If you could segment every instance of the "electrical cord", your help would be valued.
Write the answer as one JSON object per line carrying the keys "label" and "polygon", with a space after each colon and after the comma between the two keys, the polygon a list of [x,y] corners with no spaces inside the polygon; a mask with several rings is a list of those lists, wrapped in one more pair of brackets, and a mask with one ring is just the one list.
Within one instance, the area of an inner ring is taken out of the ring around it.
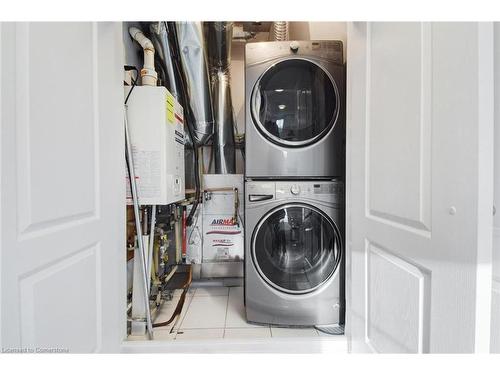
{"label": "electrical cord", "polygon": [[197,226],[197,225],[200,215],[198,215],[200,214],[196,215],[196,219],[193,225],[193,229],[192,229],[189,237],[187,241],[188,244],[192,244],[191,241],[195,228],[196,229],[200,237],[202,237],[202,235]]}
{"label": "electrical cord", "polygon": [[[125,99],[124,104],[126,106],[130,96],[136,85],[139,73],[138,69],[134,66],[129,65],[125,65],[124,68],[125,71],[129,71],[134,70],[136,73],[136,79],[135,79],[132,77],[131,76],[132,86],[127,95]],[[130,189],[131,192],[132,190],[132,181],[129,177]],[[129,162],[127,159],[127,163]]]}
{"label": "electrical cord", "polygon": [[126,97],[124,104],[126,105],[132,92],[136,86],[139,75],[139,73],[138,69],[134,66],[129,65],[125,65],[124,68],[125,71],[129,71],[134,70],[136,73],[136,79],[134,79],[131,76],[132,86]]}
{"label": "electrical cord", "polygon": [[158,75],[158,79],[159,85],[164,86],[168,88],[168,80],[164,65],[163,64],[162,60],[159,58],[157,54],[155,54],[154,62],[155,66],[155,70],[157,71]]}

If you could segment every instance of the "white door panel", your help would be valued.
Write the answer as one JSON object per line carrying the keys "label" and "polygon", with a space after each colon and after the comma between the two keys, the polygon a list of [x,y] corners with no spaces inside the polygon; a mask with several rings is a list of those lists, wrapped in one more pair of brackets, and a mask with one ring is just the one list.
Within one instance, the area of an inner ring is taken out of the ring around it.
{"label": "white door panel", "polygon": [[494,205],[497,211],[494,217],[493,228],[493,278],[492,301],[491,339],[491,352],[496,353],[500,353],[500,211],[498,211],[500,208],[500,23],[495,23],[494,29],[495,57],[495,75],[494,79],[495,87],[495,117],[494,158]]}
{"label": "white door panel", "polygon": [[487,349],[486,334],[489,330],[489,324],[478,323],[489,316],[490,298],[479,298],[478,290],[488,290],[488,279],[490,275],[491,243],[487,223],[492,217],[484,214],[488,204],[491,213],[492,101],[492,28],[490,24],[402,23],[354,23],[349,26],[348,47],[348,198],[348,235],[350,284],[348,292],[348,333],[353,351],[421,353],[426,352],[473,352]]}
{"label": "white door panel", "polygon": [[493,249],[494,253],[493,272],[492,301],[491,330],[491,345],[490,349],[492,353],[500,353],[500,258],[499,254],[500,252],[500,228],[495,226],[494,230]]}
{"label": "white door panel", "polygon": [[3,347],[35,348],[39,347],[60,348],[78,352],[118,350],[120,339],[125,333],[124,298],[123,244],[124,239],[122,85],[121,69],[122,65],[121,23],[13,23],[1,25],[2,80],[2,222],[1,232],[2,244],[2,301],[1,330]]}
{"label": "white door panel", "polygon": [[[368,48],[367,75],[367,124],[366,163],[368,200],[367,205],[369,217],[417,232],[430,230],[430,170],[429,165],[430,137],[430,75],[430,33],[429,26],[416,27],[412,23],[392,24],[373,24]],[[392,188],[394,183],[400,184],[396,188]],[[394,194],[386,194],[389,190]],[[406,37],[401,37],[402,32]]]}

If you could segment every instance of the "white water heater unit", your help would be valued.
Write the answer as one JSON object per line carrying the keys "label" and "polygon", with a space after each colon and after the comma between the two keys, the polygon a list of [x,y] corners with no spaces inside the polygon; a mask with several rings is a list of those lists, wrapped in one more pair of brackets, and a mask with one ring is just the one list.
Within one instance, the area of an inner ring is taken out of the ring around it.
{"label": "white water heater unit", "polygon": [[[183,124],[184,119],[182,107],[165,87],[147,86],[136,86],[129,97],[127,105],[127,115],[139,200],[140,205],[166,205],[185,199],[184,164],[184,146],[185,142]],[[127,172],[127,203],[132,204],[130,186]],[[125,95],[129,93],[130,87],[125,87]]]}

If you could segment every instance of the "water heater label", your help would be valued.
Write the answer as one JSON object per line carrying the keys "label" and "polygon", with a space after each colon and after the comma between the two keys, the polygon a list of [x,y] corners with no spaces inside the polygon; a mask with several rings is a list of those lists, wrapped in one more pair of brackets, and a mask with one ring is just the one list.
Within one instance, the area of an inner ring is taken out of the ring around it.
{"label": "water heater label", "polygon": [[174,108],[175,100],[172,94],[168,92],[167,91],[166,98],[166,114],[168,123],[176,125],[175,124],[175,113]]}
{"label": "water heater label", "polygon": [[[133,151],[134,168],[136,173],[136,183],[137,183],[139,199],[159,199],[161,194],[160,187],[161,185],[160,180],[161,176],[160,171],[160,153],[156,151],[139,151],[134,146]],[[130,183],[127,183],[127,199],[131,200]],[[127,169],[127,179],[129,178]]]}

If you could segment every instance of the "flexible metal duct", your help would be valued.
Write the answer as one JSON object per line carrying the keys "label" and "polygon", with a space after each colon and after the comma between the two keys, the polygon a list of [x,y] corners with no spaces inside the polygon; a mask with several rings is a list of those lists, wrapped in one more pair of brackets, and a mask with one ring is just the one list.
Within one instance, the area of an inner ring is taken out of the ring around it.
{"label": "flexible metal duct", "polygon": [[205,144],[212,135],[214,126],[214,120],[212,106],[210,84],[207,64],[207,60],[204,47],[204,38],[202,30],[202,26],[200,22],[176,22],[176,28],[182,67],[185,76],[188,96],[194,119],[194,138],[192,141],[199,145]]}
{"label": "flexible metal duct", "polygon": [[286,21],[275,21],[273,24],[272,32],[273,36],[273,39],[277,41],[285,41],[289,39],[289,23]]}
{"label": "flexible metal duct", "polygon": [[236,173],[235,139],[234,134],[235,122],[234,120],[230,86],[230,64],[231,46],[233,26],[233,22],[209,22],[207,26],[207,49],[209,54],[210,70],[212,86],[214,113],[215,117],[214,154],[215,174],[232,174]]}
{"label": "flexible metal duct", "polygon": [[162,63],[168,81],[166,86],[172,95],[178,100],[180,100],[180,95],[174,67],[171,52],[171,48],[166,25],[166,22],[155,22],[150,24],[150,30],[153,43],[158,57]]}

